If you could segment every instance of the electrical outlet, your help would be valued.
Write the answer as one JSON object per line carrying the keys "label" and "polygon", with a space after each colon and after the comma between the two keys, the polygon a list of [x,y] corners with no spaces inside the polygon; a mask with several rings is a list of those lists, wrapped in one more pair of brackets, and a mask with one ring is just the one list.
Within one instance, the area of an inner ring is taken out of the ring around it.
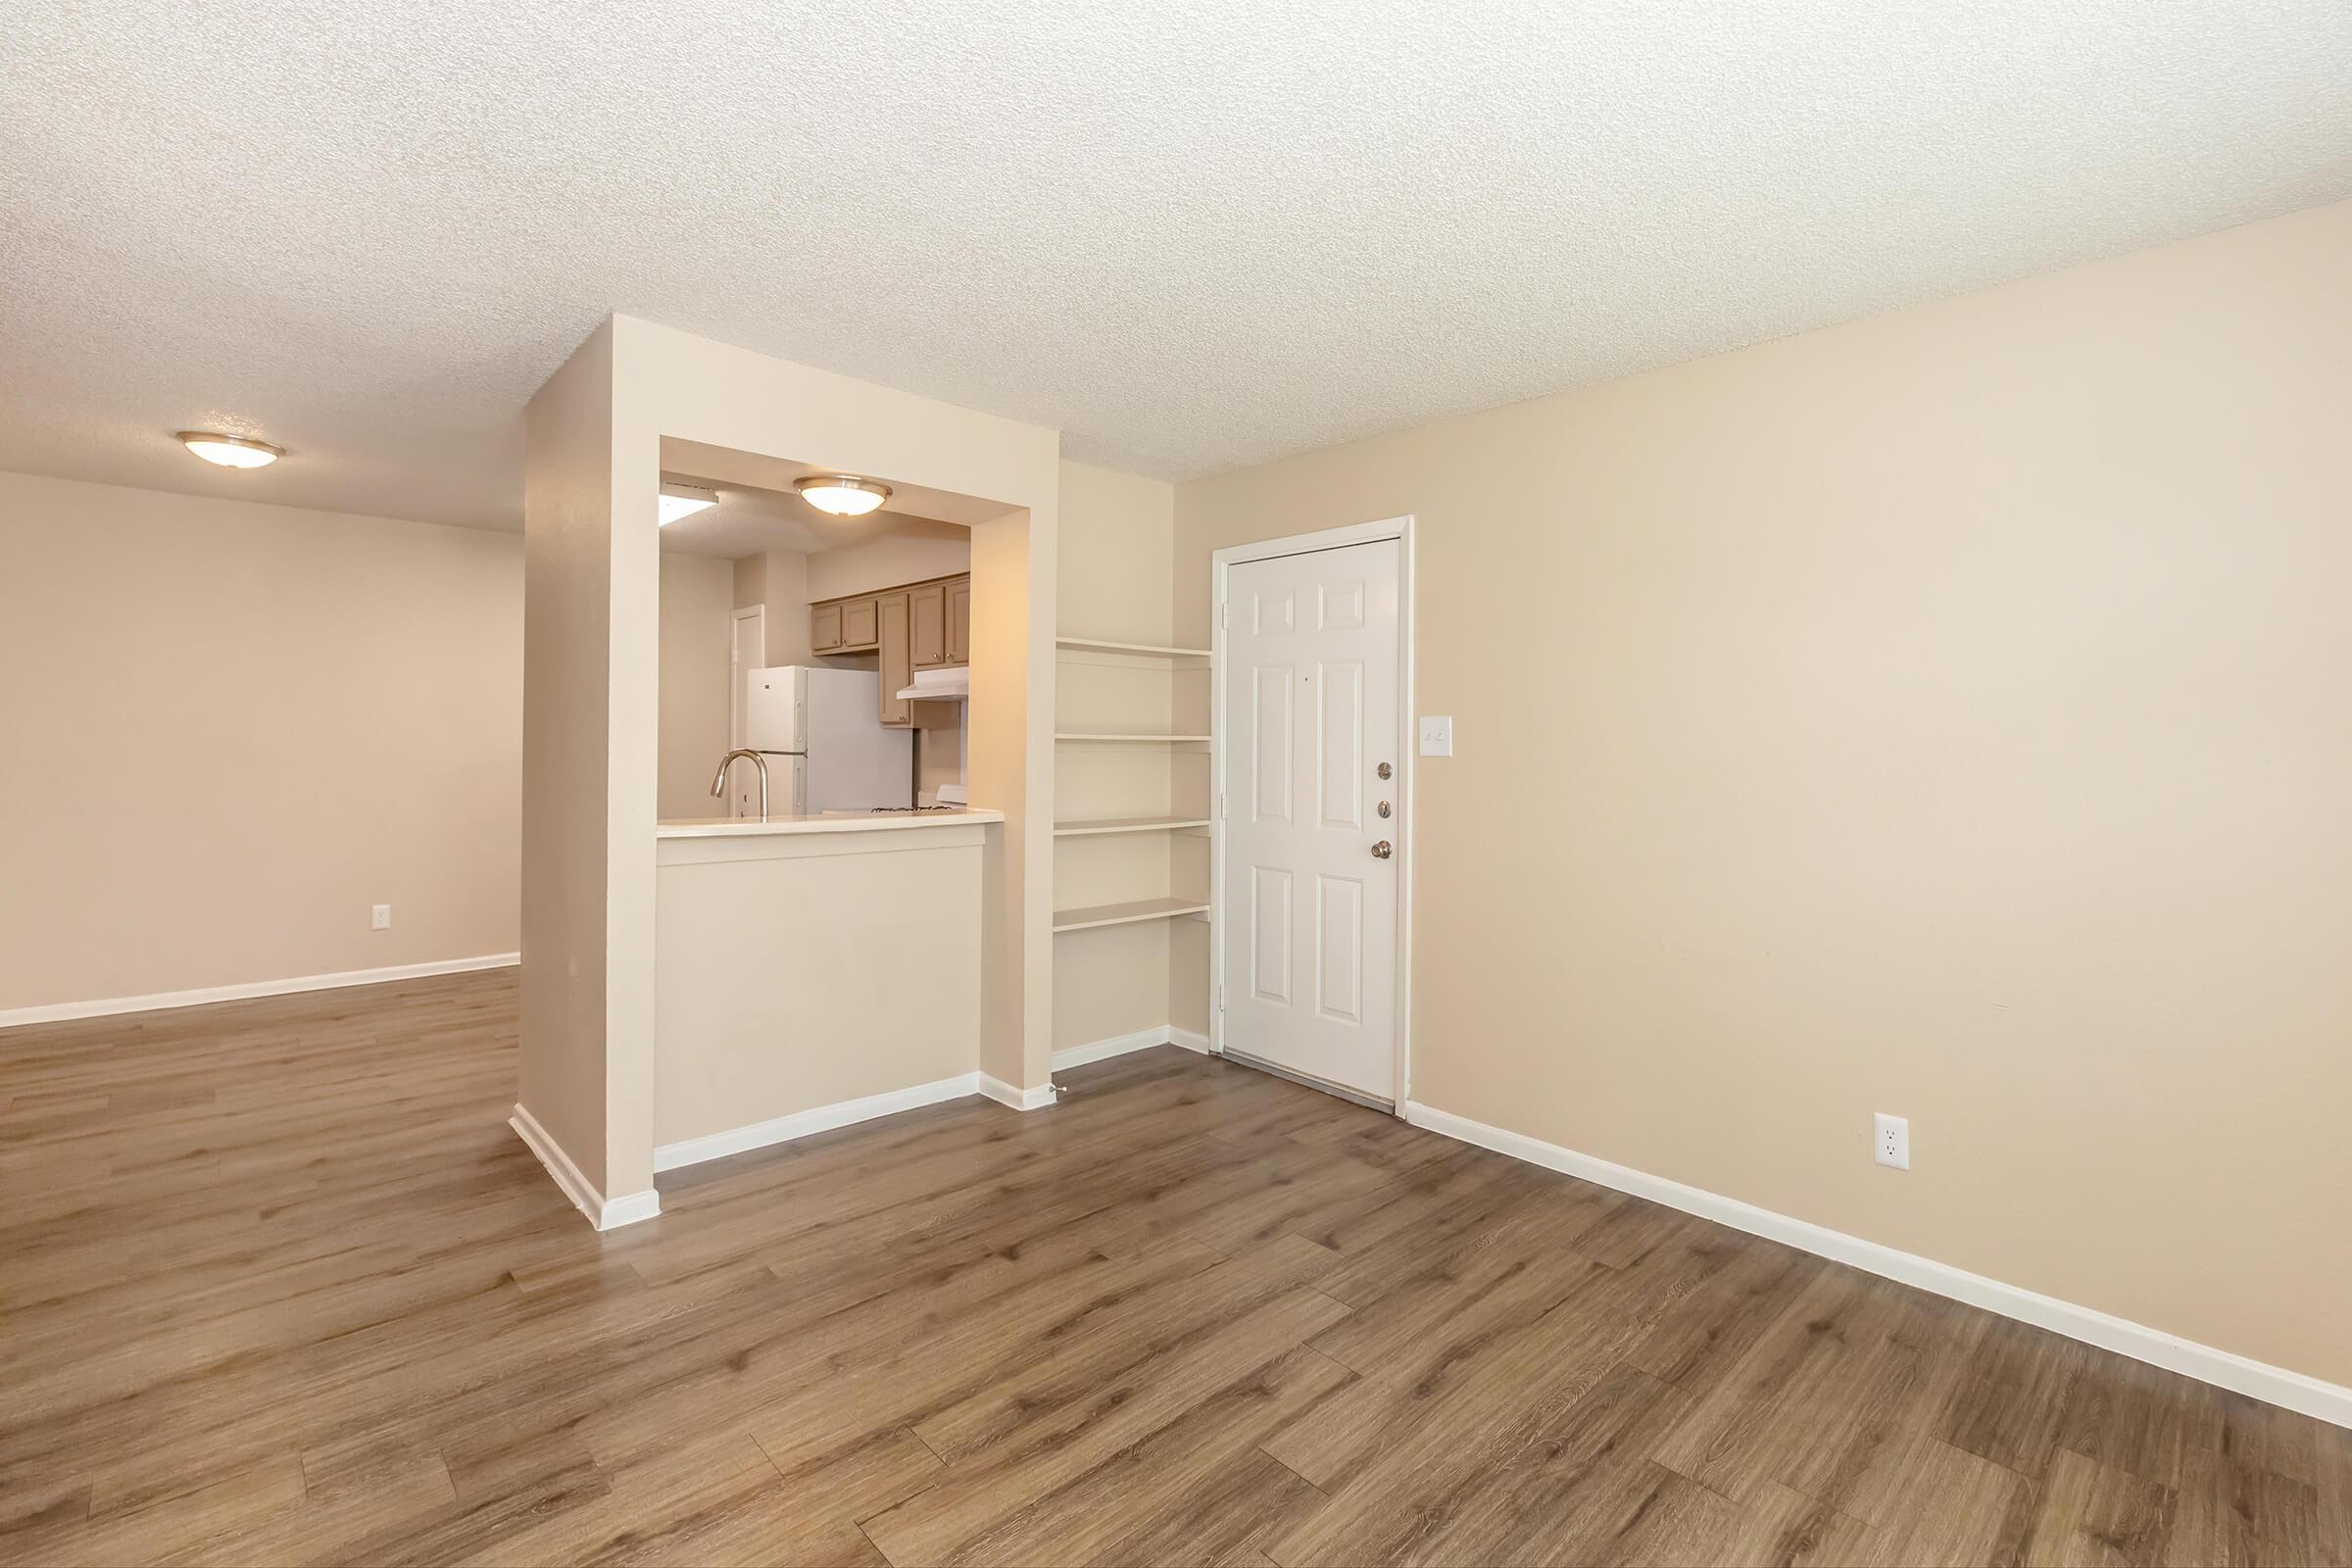
{"label": "electrical outlet", "polygon": [[1423,757],[1450,757],[1452,753],[1452,721],[1450,716],[1425,716],[1419,719],[1419,752]]}
{"label": "electrical outlet", "polygon": [[370,929],[379,931],[391,929],[392,920],[392,907],[389,904],[371,906]]}
{"label": "electrical outlet", "polygon": [[1877,1163],[1908,1171],[1910,1165],[1907,1118],[1878,1112],[1874,1117],[1874,1153]]}

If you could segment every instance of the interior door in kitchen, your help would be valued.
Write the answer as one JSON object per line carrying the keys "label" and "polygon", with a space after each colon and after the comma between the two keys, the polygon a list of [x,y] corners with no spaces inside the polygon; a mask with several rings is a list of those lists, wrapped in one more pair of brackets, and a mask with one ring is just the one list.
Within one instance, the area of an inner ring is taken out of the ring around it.
{"label": "interior door in kitchen", "polygon": [[1219,776],[1222,795],[1222,1042],[1226,1054],[1377,1102],[1394,1102],[1396,1089],[1397,843],[1402,823],[1398,620],[1399,543],[1393,539],[1227,565]]}

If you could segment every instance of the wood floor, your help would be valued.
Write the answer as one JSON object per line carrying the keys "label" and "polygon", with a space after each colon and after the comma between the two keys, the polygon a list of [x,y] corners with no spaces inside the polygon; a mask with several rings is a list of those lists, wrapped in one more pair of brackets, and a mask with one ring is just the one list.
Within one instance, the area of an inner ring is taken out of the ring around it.
{"label": "wood floor", "polygon": [[945,1105],[664,1178],[660,1220],[599,1238],[504,1125],[514,1084],[513,976],[490,974],[0,1033],[0,1559],[33,1562],[1278,1563],[2352,1563],[2352,1435],[1422,1131],[1274,1079],[1167,1048],[1077,1070],[1065,1103],[1026,1117],[983,1101]]}

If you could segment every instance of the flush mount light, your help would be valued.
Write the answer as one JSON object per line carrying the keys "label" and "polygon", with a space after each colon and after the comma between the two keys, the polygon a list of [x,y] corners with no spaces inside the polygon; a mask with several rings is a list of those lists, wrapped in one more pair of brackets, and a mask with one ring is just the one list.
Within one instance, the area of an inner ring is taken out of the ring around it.
{"label": "flush mount light", "polygon": [[879,482],[846,475],[809,475],[794,480],[795,488],[802,497],[820,511],[837,515],[859,515],[875,511],[891,497],[891,488]]}
{"label": "flush mount light", "polygon": [[659,525],[664,527],[685,517],[716,505],[719,498],[714,490],[664,481],[659,490]]}
{"label": "flush mount light", "polygon": [[233,468],[254,468],[266,466],[285,455],[284,449],[262,441],[220,433],[197,431],[178,431],[176,436],[194,456],[211,464]]}

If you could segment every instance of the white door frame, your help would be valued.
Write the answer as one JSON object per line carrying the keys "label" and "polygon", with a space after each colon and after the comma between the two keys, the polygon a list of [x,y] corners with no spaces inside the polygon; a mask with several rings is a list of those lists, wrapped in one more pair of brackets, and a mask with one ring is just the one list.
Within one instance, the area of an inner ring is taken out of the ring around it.
{"label": "white door frame", "polygon": [[756,605],[732,610],[729,626],[730,638],[729,748],[738,748],[744,745],[744,690],[742,679],[745,672],[734,666],[734,652],[740,641],[740,625],[747,619],[755,621],[760,632],[763,660],[765,656],[765,605]]}
{"label": "white door frame", "polygon": [[1225,678],[1227,663],[1226,616],[1230,567],[1234,564],[1390,540],[1398,541],[1398,704],[1396,749],[1399,790],[1396,918],[1395,1114],[1402,1118],[1410,1094],[1411,893],[1415,845],[1413,822],[1416,808],[1414,635],[1414,515],[1409,514],[1227,547],[1212,552],[1211,660],[1210,896],[1211,1005],[1209,1016],[1210,1052],[1223,1054],[1225,963],[1222,935],[1226,905],[1222,781],[1227,728]]}

